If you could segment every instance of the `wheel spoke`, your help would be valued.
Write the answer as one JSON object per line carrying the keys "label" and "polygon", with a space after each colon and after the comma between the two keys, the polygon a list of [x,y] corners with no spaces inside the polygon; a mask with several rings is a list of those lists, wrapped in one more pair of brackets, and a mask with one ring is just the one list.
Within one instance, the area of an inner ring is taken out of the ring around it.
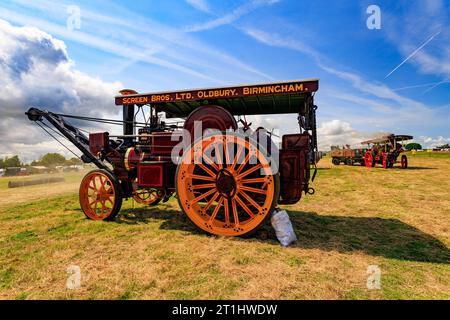
{"label": "wheel spoke", "polygon": [[240,165],[236,171],[239,174],[248,162],[249,162],[250,158],[250,154],[251,153],[247,154],[244,160]]}
{"label": "wheel spoke", "polygon": [[244,149],[245,148],[241,145],[239,145],[236,155],[234,158],[234,160],[230,168],[231,171],[233,171],[238,161],[241,154]]}
{"label": "wheel spoke", "polygon": [[236,201],[244,210],[251,218],[254,218],[255,215],[253,214],[246,204],[242,201],[238,195],[235,196]]}
{"label": "wheel spoke", "polygon": [[268,177],[270,176],[267,176],[263,178],[246,179],[239,180],[241,184],[252,183],[267,183],[270,178]]}
{"label": "wheel spoke", "polygon": [[240,223],[239,221],[237,208],[236,205],[236,201],[233,197],[232,202],[233,217],[234,219],[235,227],[238,227]]}
{"label": "wheel spoke", "polygon": [[243,191],[241,191],[240,194],[242,194],[243,197],[259,211],[261,210],[261,207],[247,194]]}
{"label": "wheel spoke", "polygon": [[101,214],[103,217],[105,210],[106,212],[107,207],[106,209],[105,201],[101,201],[102,211],[101,209]]}
{"label": "wheel spoke", "polygon": [[223,151],[224,149],[225,159],[225,167],[229,167],[231,163],[230,158],[230,156],[228,150],[228,145],[225,137],[224,136]]}
{"label": "wheel spoke", "polygon": [[242,190],[255,193],[262,194],[266,195],[267,193],[267,191],[265,190],[254,188],[246,186],[239,186],[240,190]]}
{"label": "wheel spoke", "polygon": [[211,184],[206,184],[196,185],[192,186],[192,188],[193,190],[202,189],[215,188],[216,186],[216,184],[214,183],[209,183]]}
{"label": "wheel spoke", "polygon": [[229,208],[228,203],[228,199],[226,198],[224,198],[224,207],[225,219],[225,223],[228,225],[230,225]]}
{"label": "wheel spoke", "polygon": [[215,181],[215,178],[211,177],[205,176],[194,174],[187,174],[188,177],[192,179],[202,180],[207,181]]}
{"label": "wheel spoke", "polygon": [[208,164],[212,166],[216,171],[217,171],[221,170],[219,168],[210,157],[205,154],[203,154],[203,157],[207,163]]}
{"label": "wheel spoke", "polygon": [[220,151],[218,147],[219,147],[219,145],[217,142],[214,147],[215,149],[215,154],[217,162],[217,164],[219,168],[219,170],[223,168],[222,163],[223,163],[221,155],[219,151]]}
{"label": "wheel spoke", "polygon": [[204,165],[202,164],[198,164],[199,168],[201,168],[203,170],[212,177],[214,177],[215,179],[216,176],[217,175]]}
{"label": "wheel spoke", "polygon": [[105,184],[107,180],[105,177],[104,180],[102,176],[100,176],[101,187],[99,187],[105,190],[106,189]]}
{"label": "wheel spoke", "polygon": [[114,204],[112,200],[110,199],[112,198],[107,198],[105,202],[105,204],[107,200],[108,201],[111,203],[111,206],[114,206]]}
{"label": "wheel spoke", "polygon": [[225,198],[221,197],[214,210],[211,216],[210,215],[209,223],[212,223],[217,215],[224,200],[224,199]]}
{"label": "wheel spoke", "polygon": [[215,194],[205,206],[204,208],[203,206],[203,210],[206,214],[207,211],[214,202],[218,198],[220,194],[217,191]]}
{"label": "wheel spoke", "polygon": [[203,199],[207,197],[217,191],[215,189],[211,189],[211,190],[190,201],[190,203],[191,205],[198,202]]}
{"label": "wheel spoke", "polygon": [[237,177],[238,180],[250,174],[251,173],[252,173],[263,167],[262,164],[259,164],[252,167],[252,168],[248,170],[243,173],[239,174]]}

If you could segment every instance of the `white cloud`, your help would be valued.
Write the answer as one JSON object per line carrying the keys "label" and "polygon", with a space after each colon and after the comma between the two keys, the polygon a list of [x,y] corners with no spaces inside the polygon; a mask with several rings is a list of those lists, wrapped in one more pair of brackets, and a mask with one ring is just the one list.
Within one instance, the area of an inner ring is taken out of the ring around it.
{"label": "white cloud", "polygon": [[450,137],[446,138],[442,136],[435,137],[425,136],[421,136],[414,140],[421,144],[423,148],[435,148],[446,144],[450,144]]}
{"label": "white cloud", "polygon": [[193,25],[186,28],[185,27],[185,31],[190,32],[196,32],[213,29],[221,26],[230,24],[241,18],[242,16],[246,15],[259,8],[265,6],[269,6],[279,2],[279,0],[252,0],[236,8],[229,13],[225,15],[203,23]]}
{"label": "white cloud", "polygon": [[209,13],[211,12],[209,5],[206,0],[186,0],[187,3],[193,7],[199,10],[204,12]]}
{"label": "white cloud", "polygon": [[65,44],[61,41],[42,31],[35,28],[11,26],[7,21],[0,20],[0,75],[0,135],[1,139],[0,150],[0,156],[15,154],[25,155],[24,160],[30,160],[51,150],[62,150],[54,143],[40,141],[47,139],[37,127],[27,119],[24,113],[29,107],[33,106],[59,113],[65,113],[92,116],[113,116],[118,110],[113,108],[114,95],[123,87],[120,83],[107,83],[76,70],[68,55]]}
{"label": "white cloud", "polygon": [[319,150],[324,151],[330,150],[330,147],[337,145],[341,146],[345,145],[349,145],[356,148],[362,147],[360,142],[373,137],[382,136],[385,132],[378,132],[366,133],[358,131],[353,128],[350,123],[340,120],[336,119],[330,121],[322,122],[318,128],[317,132],[318,134]]}
{"label": "white cloud", "polygon": [[241,29],[242,31],[251,37],[260,42],[269,46],[279,47],[286,48],[300,52],[311,56],[318,62],[321,58],[319,53],[311,47],[302,42],[297,39],[290,38],[281,36],[275,33],[270,33],[254,28],[246,27]]}
{"label": "white cloud", "polygon": [[229,78],[242,78],[244,82],[272,79],[270,76],[241,61],[230,55],[206,44],[181,30],[158,22],[138,14],[113,2],[107,2],[110,12],[108,16],[96,11],[90,10],[88,6],[83,6],[81,11],[82,29],[75,32],[68,30],[65,25],[66,13],[66,6],[71,3],[64,1],[56,2],[45,0],[37,0],[33,1],[17,0],[24,8],[39,11],[47,20],[41,19],[20,14],[12,10],[0,7],[0,18],[22,25],[33,25],[53,35],[88,46],[125,59],[125,64],[129,66],[134,62],[141,62],[151,65],[162,67],[168,71],[174,71],[187,75],[192,79],[203,81],[207,83],[226,84]]}

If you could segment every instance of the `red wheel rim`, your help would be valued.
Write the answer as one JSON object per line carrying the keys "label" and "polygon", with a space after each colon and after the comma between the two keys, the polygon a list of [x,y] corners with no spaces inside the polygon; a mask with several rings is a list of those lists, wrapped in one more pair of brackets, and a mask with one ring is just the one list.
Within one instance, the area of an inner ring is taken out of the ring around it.
{"label": "red wheel rim", "polygon": [[366,152],[365,159],[365,166],[369,168],[372,167],[373,159],[373,157],[371,153],[369,151],[367,154]]}
{"label": "red wheel rim", "polygon": [[387,155],[383,155],[383,168],[385,169],[389,168],[388,167]]}
{"label": "red wheel rim", "polygon": [[401,163],[402,168],[405,169],[407,166],[407,160],[406,156],[402,156]]}

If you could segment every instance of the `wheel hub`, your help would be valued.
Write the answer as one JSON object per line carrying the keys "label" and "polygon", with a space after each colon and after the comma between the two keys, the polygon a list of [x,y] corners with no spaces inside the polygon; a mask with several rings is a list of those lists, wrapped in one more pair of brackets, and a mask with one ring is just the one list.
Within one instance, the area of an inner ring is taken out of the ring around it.
{"label": "wheel hub", "polygon": [[232,197],[235,193],[236,189],[236,182],[233,176],[229,171],[225,170],[220,170],[217,176],[216,183],[216,187],[219,192],[224,195],[228,197]]}

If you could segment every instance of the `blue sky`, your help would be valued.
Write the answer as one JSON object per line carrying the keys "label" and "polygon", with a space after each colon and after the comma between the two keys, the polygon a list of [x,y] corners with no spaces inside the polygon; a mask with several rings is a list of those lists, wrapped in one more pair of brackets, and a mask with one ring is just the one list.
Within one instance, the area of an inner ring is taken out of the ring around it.
{"label": "blue sky", "polygon": [[[418,141],[430,146],[450,142],[450,1],[433,0],[367,1],[333,1],[325,0],[305,1],[277,0],[218,1],[208,0],[132,1],[24,1],[3,0],[0,5],[0,18],[15,26],[33,26],[64,42],[74,70],[109,83],[143,92],[308,78],[320,78],[320,89],[316,97],[322,147],[334,143],[357,143],[358,139],[382,132],[391,132],[414,135]],[[268,126],[280,128],[282,132],[295,130],[296,122],[292,116],[255,119]],[[369,30],[365,22],[369,16],[366,11],[370,4],[378,5],[381,10],[381,30]],[[66,28],[69,4],[80,7],[81,28],[71,31]],[[395,72],[385,77],[399,65]],[[110,109],[115,108],[111,100]]]}

